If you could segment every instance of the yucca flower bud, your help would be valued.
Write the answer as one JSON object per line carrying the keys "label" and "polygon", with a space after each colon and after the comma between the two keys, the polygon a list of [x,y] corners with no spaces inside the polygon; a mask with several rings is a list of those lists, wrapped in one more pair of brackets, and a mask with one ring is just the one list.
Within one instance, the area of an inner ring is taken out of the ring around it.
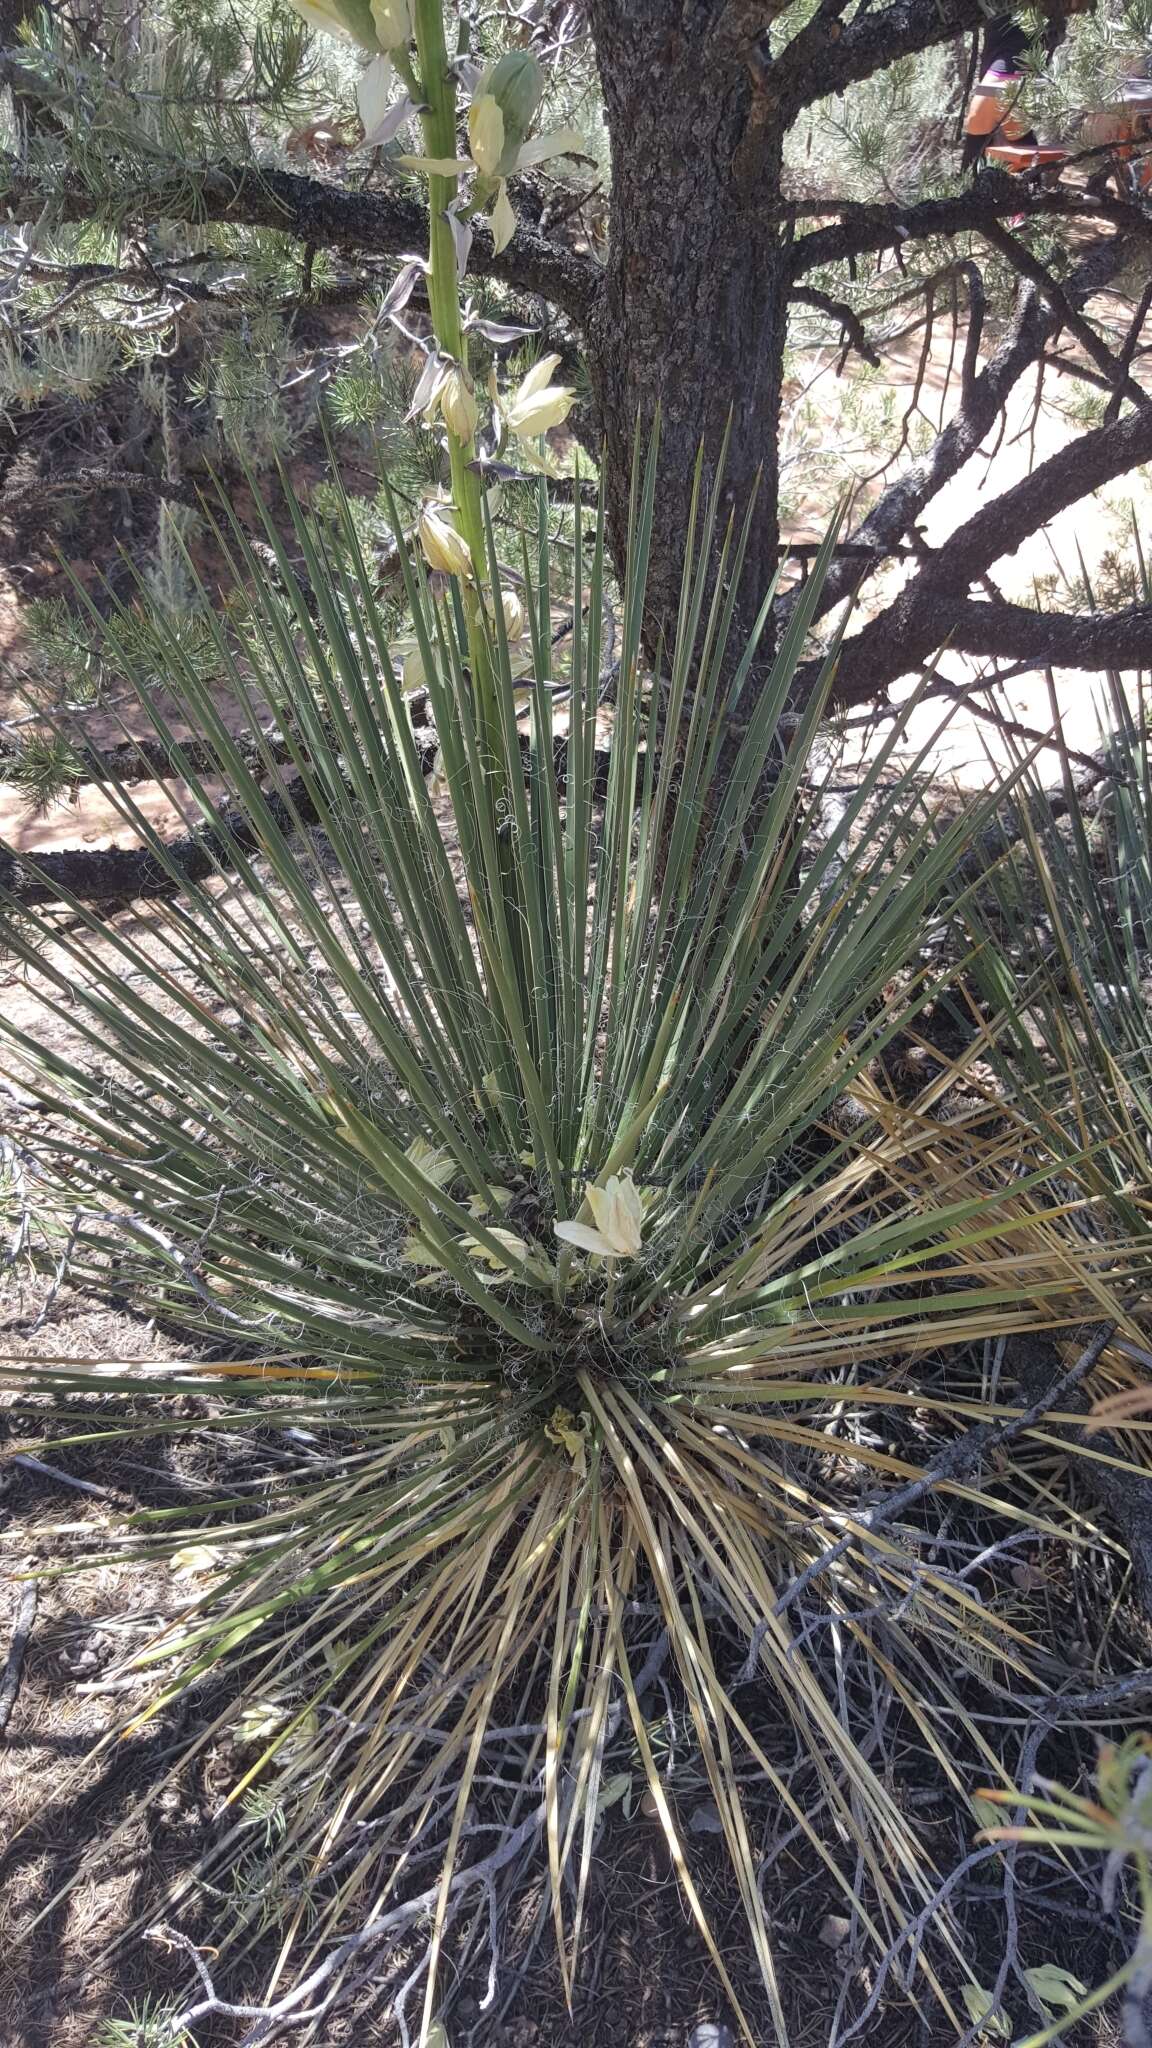
{"label": "yucca flower bud", "polygon": [[475,99],[490,97],[496,102],[502,117],[503,133],[503,148],[491,174],[507,176],[515,167],[520,148],[526,139],[540,105],[544,88],[544,73],[537,59],[529,51],[513,51],[506,53],[485,70],[478,84]]}
{"label": "yucca flower bud", "polygon": [[438,388],[437,397],[440,412],[450,432],[462,443],[469,443],[475,435],[479,417],[479,411],[472,382],[466,371],[459,364],[453,364],[446,372]]}
{"label": "yucca flower bud", "polygon": [[472,568],[471,557],[466,541],[452,523],[445,507],[430,504],[422,511],[417,524],[417,533],[427,562],[434,571],[467,579],[471,578]]}
{"label": "yucca flower bud", "polygon": [[523,638],[527,625],[527,619],[523,603],[516,592],[508,590],[501,593],[501,603],[506,635],[509,641],[516,642]]}
{"label": "yucca flower bud", "polygon": [[473,100],[468,115],[468,130],[472,158],[478,170],[488,176],[496,176],[505,145],[505,124],[500,104],[491,93],[483,93]]}

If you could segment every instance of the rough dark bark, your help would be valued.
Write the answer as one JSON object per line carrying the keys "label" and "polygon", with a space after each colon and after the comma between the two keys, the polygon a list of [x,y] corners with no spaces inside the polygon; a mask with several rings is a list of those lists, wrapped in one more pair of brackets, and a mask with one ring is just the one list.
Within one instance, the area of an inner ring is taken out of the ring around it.
{"label": "rough dark bark", "polygon": [[747,625],[775,567],[777,540],[777,437],[788,298],[786,231],[771,211],[779,188],[781,133],[761,130],[751,77],[724,39],[709,33],[716,8],[700,0],[591,0],[590,12],[612,145],[613,231],[608,271],[589,323],[590,369],[604,435],[610,536],[618,556],[627,524],[630,459],[638,423],[642,445],[660,408],[661,462],[652,555],[651,629],[675,617],[684,555],[685,524],[691,478],[700,446],[714,463],[731,414],[732,434],[724,488],[730,503],[743,509],[760,479],[740,611]]}

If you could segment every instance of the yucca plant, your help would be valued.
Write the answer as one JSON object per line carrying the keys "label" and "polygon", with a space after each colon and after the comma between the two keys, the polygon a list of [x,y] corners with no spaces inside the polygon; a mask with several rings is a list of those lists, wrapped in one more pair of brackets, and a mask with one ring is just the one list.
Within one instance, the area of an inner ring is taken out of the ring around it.
{"label": "yucca plant", "polygon": [[[693,550],[658,675],[641,658],[656,462],[637,467],[610,714],[604,525],[576,508],[570,546],[553,559],[545,492],[514,571],[486,523],[486,584],[470,596],[404,551],[405,590],[439,747],[431,776],[351,519],[321,533],[298,511],[290,545],[268,520],[275,580],[237,529],[217,536],[250,609],[212,627],[228,708],[164,621],[113,611],[105,645],[216,838],[221,874],[192,887],[122,782],[115,799],[173,886],[130,925],[101,922],[74,900],[65,926],[10,903],[6,937],[74,1051],[5,1026],[10,1067],[47,1112],[28,1160],[73,1278],[125,1288],[213,1348],[161,1378],[48,1362],[21,1383],[64,1404],[88,1390],[162,1403],[116,1430],[287,1430],[306,1450],[280,1488],[135,1518],[124,1555],[169,1558],[207,1575],[187,1610],[126,1667],[159,1674],[144,1719],[189,1687],[229,1677],[194,1743],[240,1728],[252,1759],[202,1865],[167,1903],[168,1920],[209,1901],[215,1944],[279,1931],[269,2014],[319,2013],[402,1932],[424,1928],[418,1958],[395,1965],[398,2007],[420,1986],[426,2038],[443,1994],[442,1949],[536,1843],[545,1861],[564,1985],[576,1971],[606,1757],[629,1730],[682,1887],[738,2012],[651,1729],[647,1687],[664,1667],[681,1692],[781,2039],[786,2030],[741,1777],[758,1778],[882,1947],[933,1900],[932,1865],[822,1645],[845,1640],[876,1665],[941,1771],[959,1786],[963,1745],[986,1774],[997,1762],[947,1674],[1024,1668],[1028,1642],[956,1575],[854,1515],[875,1486],[917,1470],[875,1421],[986,1413],[978,1380],[940,1376],[937,1360],[1031,1321],[1054,1327],[1085,1312],[1084,1256],[1002,1116],[894,1104],[867,1069],[935,987],[945,884],[982,814],[938,832],[885,748],[848,802],[832,802],[817,756],[818,694],[780,747],[781,719],[821,582],[818,564],[766,677],[732,628],[748,523],[723,525],[721,486],[693,485]],[[798,1780],[742,1688],[749,1673],[808,1760]],[[1019,1517],[1010,1486],[962,1489],[975,1514]],[[199,767],[208,749],[234,806],[222,821]],[[507,596],[526,619],[530,673],[509,647]],[[212,1399],[210,1424],[162,1405],[188,1391]],[[915,1977],[944,1995],[931,1944],[916,1943]],[[720,769],[724,733],[739,718],[745,737],[734,768]],[[510,1724],[522,1746],[513,1774],[493,1767]],[[177,2018],[187,2029],[220,2001],[202,1990]],[[185,752],[168,721],[173,701],[197,748]],[[484,635],[483,695],[468,664]]]}

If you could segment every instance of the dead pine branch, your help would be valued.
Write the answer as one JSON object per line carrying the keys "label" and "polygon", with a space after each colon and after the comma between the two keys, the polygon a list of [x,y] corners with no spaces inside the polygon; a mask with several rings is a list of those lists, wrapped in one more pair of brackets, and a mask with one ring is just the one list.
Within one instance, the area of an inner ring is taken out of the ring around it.
{"label": "dead pine branch", "polygon": [[[340,1994],[339,1976],[358,1954],[399,1935],[414,1922],[437,1910],[442,1888],[439,1881],[420,1894],[376,1918],[338,1943],[329,1956],[280,1999],[264,2005],[229,2002],[218,1996],[202,1956],[188,1937],[163,1925],[150,1930],[153,1940],[182,1949],[194,1963],[205,1995],[165,2023],[173,2042],[210,2015],[249,2021],[240,2048],[257,2048],[283,2029],[313,2024],[330,2012]],[[523,1853],[544,1824],[546,1808],[540,1805],[485,1857],[457,1872],[448,1885],[447,1902],[452,1905],[477,1886],[488,1887],[496,1875]]]}
{"label": "dead pine branch", "polygon": [[17,1612],[16,1624],[3,1674],[0,1678],[0,1740],[4,1739],[19,1692],[27,1648],[37,1611],[39,1591],[37,1583],[33,1580],[24,1587]]}
{"label": "dead pine branch", "polygon": [[747,1683],[754,1677],[760,1646],[771,1621],[786,1612],[815,1583],[861,1542],[905,1513],[939,1487],[968,1479],[992,1453],[1028,1432],[1050,1412],[1065,1403],[1098,1362],[1116,1331],[1114,1322],[1103,1324],[1069,1370],[1059,1374],[1021,1414],[998,1423],[980,1423],[947,1446],[925,1469],[920,1476],[845,1518],[851,1527],[793,1579],[777,1599],[772,1616],[756,1625],[740,1681]]}

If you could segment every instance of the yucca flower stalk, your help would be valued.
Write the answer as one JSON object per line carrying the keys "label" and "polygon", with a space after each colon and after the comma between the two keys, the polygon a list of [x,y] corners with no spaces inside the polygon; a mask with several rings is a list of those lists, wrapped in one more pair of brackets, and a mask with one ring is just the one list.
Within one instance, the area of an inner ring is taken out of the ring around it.
{"label": "yucca flower stalk", "polygon": [[[664,1663],[682,1693],[781,2040],[787,2034],[740,1773],[756,1774],[881,1946],[932,1900],[932,1865],[822,1658],[823,1620],[884,1669],[925,1744],[951,1776],[959,1743],[994,1769],[987,1742],[948,1684],[948,1658],[1025,1670],[1028,1642],[957,1577],[844,1515],[842,1500],[916,1471],[876,1419],[986,1413],[977,1383],[935,1380],[932,1360],[1019,1327],[1099,1314],[1118,1261],[1110,1248],[1069,1250],[1070,1196],[1045,1193],[1048,1165],[992,1112],[945,1119],[935,1091],[903,1110],[867,1079],[869,1066],[936,986],[937,904],[985,810],[937,832],[914,781],[888,778],[896,731],[851,799],[829,809],[816,695],[781,752],[780,725],[833,537],[755,694],[758,637],[734,651],[734,611],[749,522],[723,524],[721,487],[693,482],[690,554],[664,672],[651,675],[641,653],[656,452],[636,471],[604,786],[605,532],[576,506],[572,555],[552,560],[545,485],[523,557],[531,679],[512,660],[502,604],[468,617],[460,582],[435,595],[416,552],[404,561],[406,595],[440,749],[435,796],[350,513],[334,538],[294,512],[294,556],[269,518],[281,596],[238,526],[217,538],[251,609],[236,638],[208,612],[217,663],[258,759],[167,625],[114,608],[106,645],[228,859],[228,887],[189,884],[123,782],[111,794],[174,887],[136,926],[103,923],[74,900],[64,927],[12,904],[6,937],[75,1051],[3,1025],[10,1069],[44,1112],[26,1160],[74,1279],[116,1282],[216,1348],[160,1378],[51,1364],[18,1376],[36,1392],[208,1396],[215,1431],[251,1424],[309,1432],[323,1451],[260,1503],[227,1497],[133,1522],[127,1554],[207,1560],[208,1582],[128,1669],[159,1674],[136,1726],[191,1684],[225,1671],[272,1731],[231,1788],[231,1812],[195,1875],[217,1886],[253,1841],[245,1794],[271,1782],[284,1823],[259,1881],[212,1940],[251,1936],[260,1912],[278,1920],[280,1999],[333,1997],[348,1931],[425,1921],[423,2033],[433,2024],[480,1813],[507,1859],[541,1843],[565,1985],[574,1984],[605,1770],[628,1729],[684,1893],[738,2014],[739,2002],[696,1884],[683,1822],[655,1755],[646,1685]],[[803,1791],[743,1691],[746,1663],[807,1760]],[[493,1791],[487,1761],[508,1722],[529,1728],[514,1784]],[[469,677],[474,632],[484,634],[496,716],[485,740]],[[245,826],[221,825],[200,768],[207,748]],[[969,1482],[963,1497],[993,1519],[1022,1512],[1009,1494]],[[734,767],[720,758],[726,723],[739,715],[747,735]],[[194,1738],[211,1744],[242,1710],[226,1701]],[[199,742],[193,759],[168,723],[171,701]],[[916,1968],[943,1998],[930,1942]],[[166,1905],[191,1910],[191,1880]]]}
{"label": "yucca flower stalk", "polygon": [[[492,226],[499,247],[516,231],[505,180],[520,159],[536,161],[580,142],[569,132],[527,143],[544,85],[542,69],[531,52],[510,51],[479,73],[469,122],[485,164],[457,156],[458,72],[449,57],[443,0],[292,0],[310,26],[356,42],[370,57],[357,94],[369,144],[388,138],[418,116],[426,153],[399,159],[404,167],[420,170],[428,180],[429,242],[425,271],[433,340],[413,406],[431,427],[439,421],[448,476],[446,492],[426,505],[414,528],[430,567],[457,580],[468,632],[468,670],[482,755],[495,764],[500,754],[488,643],[481,624],[490,567],[477,439],[481,411],[469,364],[469,341],[461,288],[471,234],[467,219],[494,198]],[[530,372],[508,405],[503,431],[535,438],[567,416],[574,394],[562,387],[541,388],[559,359],[552,355]],[[480,173],[470,195],[461,188],[461,174]],[[407,90],[398,101],[390,99],[395,72]]]}

